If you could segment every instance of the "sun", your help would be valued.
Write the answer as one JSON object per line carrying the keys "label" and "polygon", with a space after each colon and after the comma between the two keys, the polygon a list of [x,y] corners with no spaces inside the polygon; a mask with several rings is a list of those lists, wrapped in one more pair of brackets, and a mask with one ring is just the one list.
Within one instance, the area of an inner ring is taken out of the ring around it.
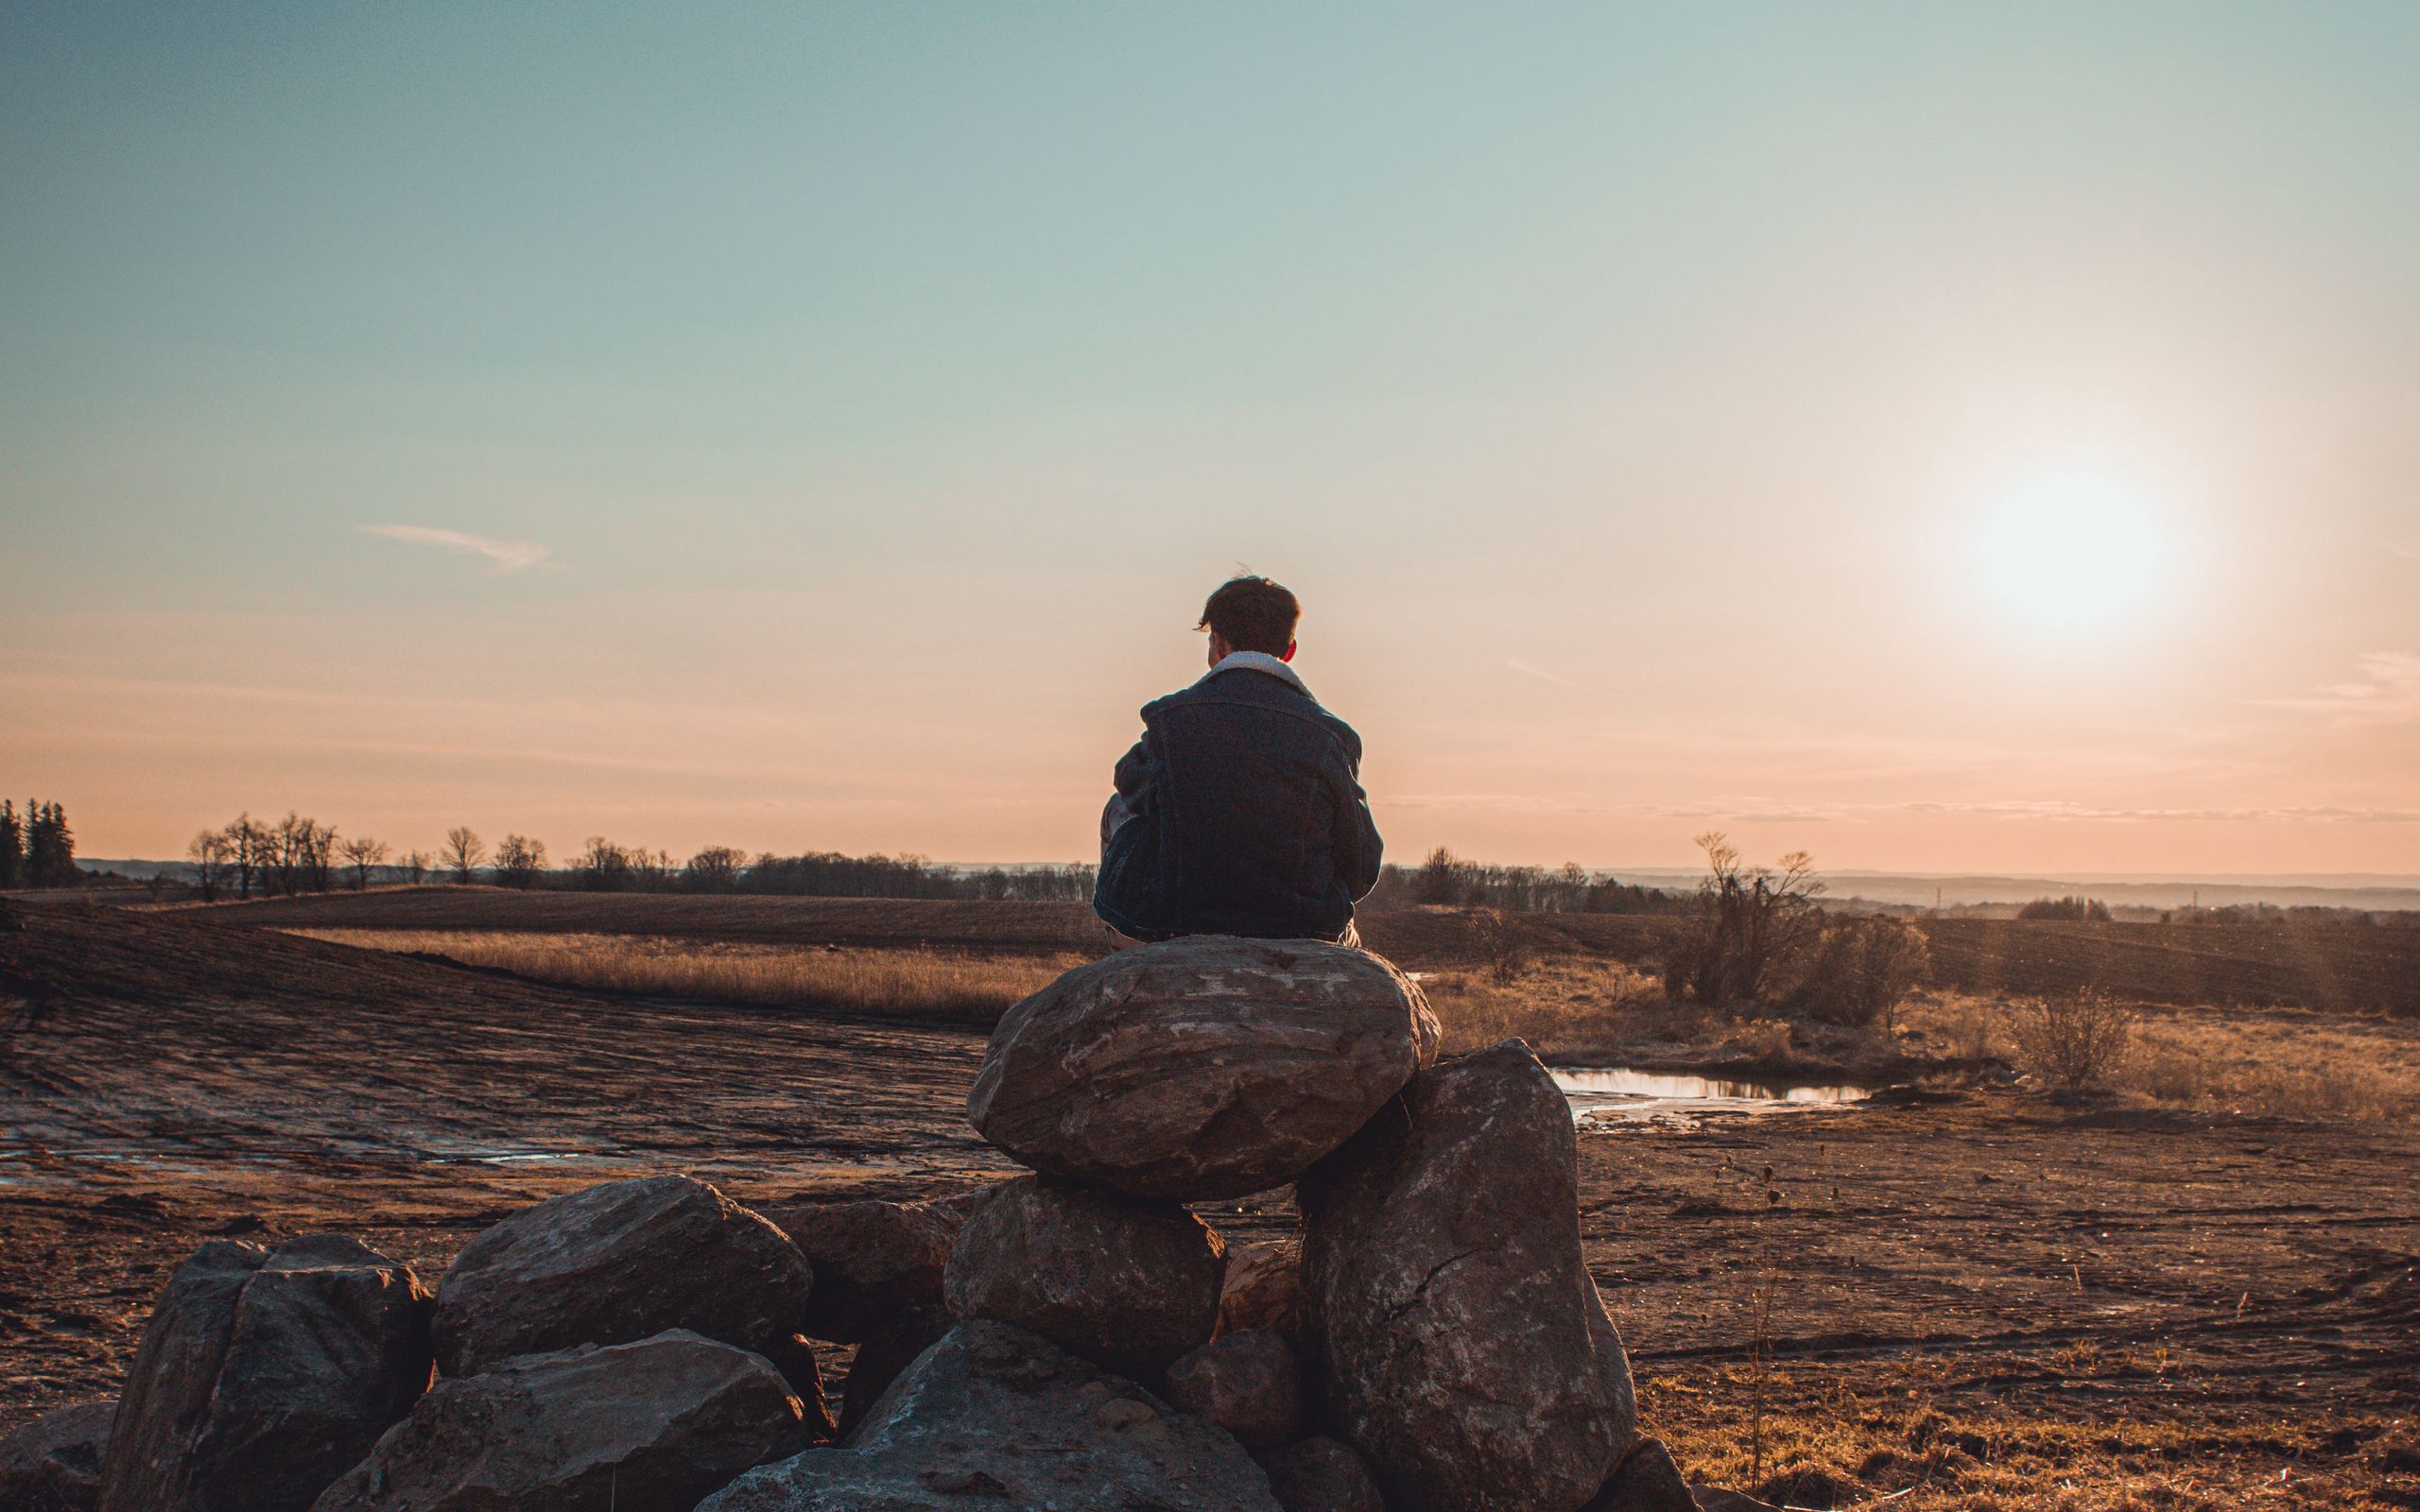
{"label": "sun", "polygon": [[2065,474],[2034,479],[2003,498],[1982,540],[1983,561],[1995,590],[2015,609],[2046,627],[2079,628],[2103,624],[2142,602],[2152,591],[2164,553],[2151,512],[2138,495],[2105,478],[2084,474]]}

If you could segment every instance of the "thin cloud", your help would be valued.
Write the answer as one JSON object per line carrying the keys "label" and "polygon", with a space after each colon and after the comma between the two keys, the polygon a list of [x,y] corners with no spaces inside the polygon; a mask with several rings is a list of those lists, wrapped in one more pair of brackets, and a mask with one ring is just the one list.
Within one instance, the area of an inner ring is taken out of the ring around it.
{"label": "thin cloud", "polygon": [[370,524],[357,527],[364,533],[410,543],[433,546],[447,550],[489,558],[496,573],[512,573],[530,567],[551,556],[553,547],[540,543],[500,540],[445,528],[403,524]]}
{"label": "thin cloud", "polygon": [[1514,658],[1507,658],[1505,664],[1512,669],[1537,679],[1582,693],[1595,693],[1597,690],[1561,675]]}
{"label": "thin cloud", "polygon": [[2366,652],[2356,659],[2357,678],[2324,686],[2308,696],[2270,701],[2276,707],[2326,715],[2339,724],[2357,726],[2394,725],[2420,720],[2420,654],[2395,651]]}

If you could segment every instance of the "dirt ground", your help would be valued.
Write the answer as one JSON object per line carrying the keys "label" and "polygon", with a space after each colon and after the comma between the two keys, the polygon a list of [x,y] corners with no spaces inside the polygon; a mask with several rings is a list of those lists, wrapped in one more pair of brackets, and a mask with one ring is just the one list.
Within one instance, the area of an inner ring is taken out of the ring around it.
{"label": "dirt ground", "polygon": [[[1584,1127],[1581,1141],[1584,1232],[1591,1264],[1633,1349],[1646,1414],[1692,1473],[1809,1505],[1988,1506],[2419,1505],[2420,1135],[2410,1124],[2339,1125],[2074,1106],[2004,1091],[1914,1096],[1842,1109]],[[0,907],[0,1017],[20,997],[0,1064],[0,1425],[114,1390],[164,1275],[204,1237],[346,1229],[436,1276],[466,1237],[523,1202],[613,1176],[688,1170],[750,1201],[808,1193],[908,1195],[959,1190],[1009,1168],[972,1138],[959,1112],[983,1040],[966,1030],[595,999],[424,961],[113,910]],[[1277,1231],[1292,1222],[1282,1197],[1204,1211],[1238,1237]]]}

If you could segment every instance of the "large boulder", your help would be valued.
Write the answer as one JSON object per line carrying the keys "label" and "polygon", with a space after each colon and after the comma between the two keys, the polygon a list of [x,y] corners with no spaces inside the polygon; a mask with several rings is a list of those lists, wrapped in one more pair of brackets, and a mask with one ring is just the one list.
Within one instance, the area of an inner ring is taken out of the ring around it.
{"label": "large boulder", "polygon": [[115,1410],[115,1402],[107,1400],[83,1403],[51,1412],[0,1437],[0,1507],[12,1512],[91,1512],[98,1498],[101,1466]]}
{"label": "large boulder", "polygon": [[1174,1360],[1209,1340],[1216,1323],[1224,1262],[1223,1243],[1205,1223],[1182,1208],[1045,1177],[1024,1177],[994,1186],[968,1218],[948,1261],[944,1285],[949,1307],[960,1319],[995,1318],[1035,1332],[1121,1376],[1154,1381]]}
{"label": "large boulder", "polygon": [[1272,1493],[1284,1512],[1387,1512],[1383,1499],[1363,1459],[1349,1446],[1327,1436],[1313,1436],[1255,1456],[1270,1478]]}
{"label": "large boulder", "polygon": [[99,1507],[106,1512],[302,1512],[336,1478],[355,1464],[428,1387],[431,1373],[429,1293],[410,1269],[347,1236],[325,1234],[291,1239],[272,1250],[227,1240],[207,1243],[174,1272],[150,1317],[129,1375],[105,1453]]}
{"label": "large boulder", "polygon": [[787,1235],[812,1263],[814,1280],[804,1317],[804,1330],[811,1338],[860,1344],[903,1310],[942,1300],[943,1271],[965,1211],[943,1204],[906,1204],[870,1199],[777,1204],[758,1210]]}
{"label": "large boulder", "polygon": [[803,1392],[812,1389],[814,1364],[801,1338],[814,1274],[808,1260],[780,1229],[707,1184],[683,1176],[664,1176],[604,1183],[541,1202],[489,1228],[463,1247],[440,1282],[434,1333],[437,1361],[446,1377],[478,1374],[519,1355],[631,1342],[678,1328],[765,1355]]}
{"label": "large boulder", "polygon": [[1109,1375],[1033,1334],[1002,1323],[979,1320],[955,1328],[895,1383],[847,1448],[816,1450],[746,1475],[698,1509],[704,1512],[961,1512],[974,1508],[1051,1508],[1063,1512],[1278,1512],[1264,1474],[1236,1441],[1211,1424],[1178,1414],[1133,1383]]}
{"label": "large boulder", "polygon": [[993,1036],[969,1101],[970,1120],[985,1139],[1033,1169],[1147,1196],[1186,1201],[1233,1197],[1283,1185],[1353,1134],[1436,1054],[1440,1030],[1418,988],[1379,955],[1334,945],[1204,936],[1132,948],[1074,970],[1009,1010]]}
{"label": "large boulder", "polygon": [[1269,1329],[1254,1329],[1223,1334],[1179,1359],[1168,1370],[1167,1399],[1176,1407],[1217,1423],[1251,1451],[1271,1450],[1302,1435],[1303,1391],[1299,1366],[1293,1349],[1285,1337]]}
{"label": "large boulder", "polygon": [[818,1436],[779,1373],[763,1357],[682,1330],[631,1343],[521,1356],[480,1375],[443,1380],[377,1444],[370,1456],[320,1498],[314,1512],[584,1512],[610,1506],[620,1512],[689,1512],[704,1497],[752,1468],[799,1452]]}
{"label": "large boulder", "polygon": [[1305,1221],[1303,1282],[1305,1332],[1333,1422],[1366,1458],[1395,1512],[1574,1512],[1600,1490],[1634,1441],[1635,1415],[1626,1355],[1582,1261],[1576,1204],[1576,1143],[1568,1105],[1526,1045],[1513,1040],[1421,1073],[1395,1105],[1301,1181],[1297,1192]]}

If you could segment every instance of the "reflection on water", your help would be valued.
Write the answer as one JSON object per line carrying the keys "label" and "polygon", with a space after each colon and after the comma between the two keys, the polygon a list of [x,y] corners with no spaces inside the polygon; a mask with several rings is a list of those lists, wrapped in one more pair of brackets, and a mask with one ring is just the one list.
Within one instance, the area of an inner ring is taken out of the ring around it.
{"label": "reflection on water", "polygon": [[1866,1089],[1849,1086],[1815,1086],[1638,1072],[1626,1069],[1549,1068],[1556,1083],[1565,1092],[1576,1117],[1596,1114],[1619,1117],[1644,1115],[1670,1108],[1753,1108],[1788,1106],[1836,1106],[1862,1101],[1870,1095]]}

